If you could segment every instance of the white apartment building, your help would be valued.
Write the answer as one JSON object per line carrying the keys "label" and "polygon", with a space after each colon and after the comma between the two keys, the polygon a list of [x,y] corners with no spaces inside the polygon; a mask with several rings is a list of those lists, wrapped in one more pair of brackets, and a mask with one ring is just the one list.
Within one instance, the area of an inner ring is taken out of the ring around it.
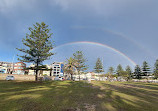
{"label": "white apartment building", "polygon": [[55,62],[50,65],[50,66],[52,69],[52,76],[58,77],[59,76],[64,76],[64,70],[63,72],[64,63],[62,62]]}

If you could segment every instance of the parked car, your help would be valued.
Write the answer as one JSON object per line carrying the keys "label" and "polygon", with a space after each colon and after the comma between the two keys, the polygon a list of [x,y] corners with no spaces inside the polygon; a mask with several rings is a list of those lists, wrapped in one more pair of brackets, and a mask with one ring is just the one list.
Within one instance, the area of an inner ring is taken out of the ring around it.
{"label": "parked car", "polygon": [[6,80],[15,80],[15,77],[13,76],[8,75],[6,78]]}
{"label": "parked car", "polygon": [[54,80],[62,81],[62,77],[55,77]]}
{"label": "parked car", "polygon": [[55,77],[54,80],[63,81],[66,79],[62,77]]}
{"label": "parked car", "polygon": [[92,81],[95,81],[95,78],[91,78]]}

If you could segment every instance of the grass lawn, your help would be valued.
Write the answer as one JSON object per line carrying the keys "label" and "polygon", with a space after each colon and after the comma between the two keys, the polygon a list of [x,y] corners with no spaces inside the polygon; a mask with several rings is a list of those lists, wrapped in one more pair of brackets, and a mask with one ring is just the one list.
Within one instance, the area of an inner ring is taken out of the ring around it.
{"label": "grass lawn", "polygon": [[105,82],[95,81],[90,84],[84,82],[62,81],[40,82],[42,83],[32,82],[9,81],[0,81],[0,111],[158,111],[158,84],[154,83],[150,83],[116,82]]}

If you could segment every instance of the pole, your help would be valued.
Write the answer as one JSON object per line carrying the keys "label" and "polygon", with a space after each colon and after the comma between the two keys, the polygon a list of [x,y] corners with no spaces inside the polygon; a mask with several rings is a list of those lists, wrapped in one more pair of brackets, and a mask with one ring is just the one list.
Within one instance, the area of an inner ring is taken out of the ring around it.
{"label": "pole", "polygon": [[[12,62],[12,73],[14,69],[14,62],[15,54],[14,54]],[[10,72],[11,72],[11,71],[10,70]]]}

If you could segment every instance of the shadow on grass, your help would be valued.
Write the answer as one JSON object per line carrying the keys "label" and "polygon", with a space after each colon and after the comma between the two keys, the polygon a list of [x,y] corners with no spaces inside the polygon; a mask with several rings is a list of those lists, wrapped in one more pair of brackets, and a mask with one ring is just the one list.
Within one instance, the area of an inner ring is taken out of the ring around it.
{"label": "shadow on grass", "polygon": [[134,87],[143,88],[154,90],[158,90],[158,83],[150,83],[136,82],[129,82],[126,84],[125,82],[124,85],[130,85]]}
{"label": "shadow on grass", "polygon": [[[28,82],[8,81],[0,81],[0,107],[1,111],[11,111],[9,110],[16,111],[70,111],[128,111],[141,110],[143,111],[152,109],[152,111],[156,111],[158,107],[154,105],[158,103],[154,101],[158,99],[155,99],[152,94],[146,92],[145,94],[140,90],[134,87],[130,88],[118,86],[117,84],[111,84],[102,82],[98,82],[101,84],[99,85],[94,84],[89,84],[82,81],[81,82],[67,81],[58,81],[36,82]],[[154,95],[156,98],[157,96]]]}
{"label": "shadow on grass", "polygon": [[[129,107],[126,109],[133,111],[133,110],[146,111],[157,111],[158,107],[157,105],[158,103],[158,90],[155,90],[158,88],[154,88],[143,86],[144,83],[143,83],[139,85],[133,85],[136,83],[126,84],[127,83],[123,84],[121,83],[120,85],[116,84],[104,83],[102,81],[102,86],[106,87],[116,93],[115,94],[115,95],[119,95],[120,97],[120,99],[117,99],[122,101],[118,103],[119,105],[120,106],[124,104],[124,108],[127,107]],[[152,86],[152,84],[147,84],[150,85]],[[155,91],[152,91],[153,90]]]}

